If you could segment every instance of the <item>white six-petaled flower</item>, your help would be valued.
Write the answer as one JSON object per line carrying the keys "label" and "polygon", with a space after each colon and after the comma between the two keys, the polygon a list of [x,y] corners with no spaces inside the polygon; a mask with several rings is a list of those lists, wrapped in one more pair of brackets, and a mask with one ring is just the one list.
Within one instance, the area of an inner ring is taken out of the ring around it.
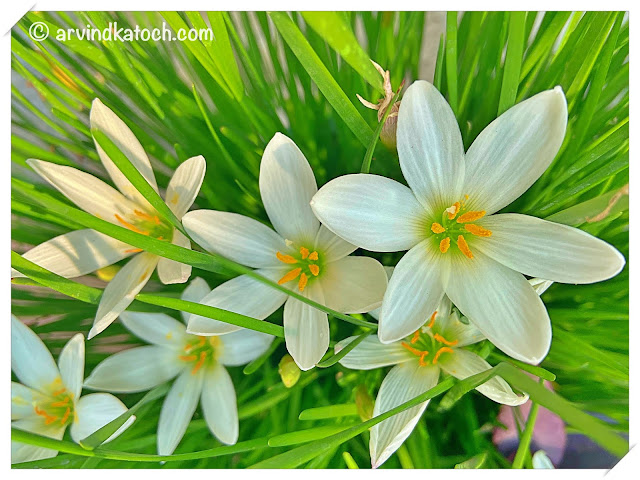
{"label": "white six-petaled flower", "polygon": [[410,188],[388,178],[367,174],[345,175],[326,184],[312,199],[312,208],[321,222],[347,241],[371,251],[388,252],[409,250],[398,263],[383,300],[378,333],[381,342],[390,343],[410,335],[436,309],[445,294],[496,346],[514,358],[533,363],[541,361],[548,351],[551,339],[551,326],[546,308],[522,274],[563,283],[590,283],[605,280],[617,274],[624,267],[624,257],[610,245],[578,229],[529,216],[511,213],[494,214],[523,194],[549,166],[562,144],[567,124],[566,100],[560,87],[540,93],[506,111],[482,131],[465,154],[460,130],[452,110],[435,86],[419,80],[409,87],[401,103],[397,133],[397,145],[401,169]]}
{"label": "white six-petaled flower", "polygon": [[[61,235],[39,245],[24,254],[25,258],[61,276],[72,278],[90,273],[140,252],[117,273],[104,291],[88,338],[92,338],[110,325],[128,306],[148,281],[157,265],[159,279],[165,284],[186,283],[191,273],[191,266],[146,252],[91,229],[83,229]],[[161,220],[156,211],[121,172],[96,141],[96,147],[102,163],[119,191],[94,176],[71,167],[33,159],[26,161],[35,171],[80,208],[102,219],[137,232],[187,248],[191,247],[189,239],[171,225]],[[103,132],[127,157],[152,187],[158,192],[156,180],[149,160],[142,146],[126,124],[98,99],[94,99],[90,116],[91,127]],[[176,170],[168,185],[165,196],[167,204],[179,220],[194,202],[204,178],[206,163],[201,155],[184,161]],[[13,271],[11,276],[21,276],[19,272]]]}
{"label": "white six-petaled flower", "polygon": [[[11,361],[12,369],[21,383],[11,382],[11,427],[60,440],[69,425],[72,438],[76,443],[90,435],[125,412],[127,408],[118,398],[106,393],[98,393],[80,396],[84,377],[84,339],[82,334],[76,334],[65,346],[60,354],[57,365],[48,349],[35,333],[14,316],[11,318]],[[58,451],[46,448],[11,441],[11,463],[18,463],[55,457]],[[132,424],[135,419],[132,415],[107,441],[113,440]]]}
{"label": "white six-petaled flower", "polygon": [[[365,370],[394,366],[382,382],[375,403],[373,416],[380,415],[410,400],[436,386],[442,372],[463,379],[491,368],[490,364],[476,354],[464,348],[486,338],[473,324],[462,322],[457,311],[452,309],[451,301],[445,296],[427,321],[411,335],[401,341],[384,344],[374,335],[367,337],[339,361],[346,368]],[[428,405],[427,401],[379,423],[371,429],[370,450],[372,466],[376,468],[386,461],[402,444],[411,433]],[[528,400],[528,395],[516,395],[509,385],[500,377],[495,377],[475,389],[498,403],[513,406],[520,405]],[[530,283],[539,295],[552,283],[533,278]],[[358,337],[350,337],[337,343],[334,351],[338,352]],[[380,310],[369,313],[378,319]],[[387,268],[389,274],[393,271]]]}
{"label": "white six-petaled flower", "polygon": [[[259,183],[262,200],[275,231],[256,220],[234,213],[209,210],[196,210],[185,215],[182,223],[193,240],[206,249],[258,270],[258,274],[295,290],[310,299],[342,313],[361,313],[379,307],[387,284],[387,277],[381,264],[373,258],[349,256],[357,247],[343,240],[321,225],[311,210],[309,202],[317,190],[315,176],[305,156],[289,138],[279,133],[268,143],[261,161]],[[322,358],[329,345],[329,327],[327,314],[244,274],[221,285],[203,299],[201,303],[264,320],[284,303],[284,330],[287,349],[301,369],[309,370]],[[188,326],[188,332],[201,335],[219,335],[234,331],[240,327],[192,314]]]}
{"label": "white six-petaled flower", "polygon": [[[114,354],[97,365],[85,382],[87,388],[125,393],[144,391],[176,378],[163,404],[158,425],[158,453],[162,455],[172,454],[182,438],[200,401],[206,423],[212,433],[224,444],[233,444],[237,442],[239,429],[235,388],[225,366],[237,366],[247,364],[267,350],[274,336],[251,330],[243,329],[221,336],[200,336],[188,334],[184,325],[168,315],[157,313],[124,312],[119,319],[131,332],[152,345],[138,347]],[[211,290],[203,279],[195,278],[182,293],[182,299],[198,303]],[[187,320],[187,314],[183,313],[183,320]]]}

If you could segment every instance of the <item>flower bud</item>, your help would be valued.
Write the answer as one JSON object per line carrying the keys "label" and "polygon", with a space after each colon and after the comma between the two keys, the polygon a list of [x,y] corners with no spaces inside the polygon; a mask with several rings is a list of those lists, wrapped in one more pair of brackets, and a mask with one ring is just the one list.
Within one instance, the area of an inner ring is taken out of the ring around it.
{"label": "flower bud", "polygon": [[397,125],[400,102],[396,102],[391,108],[391,111],[387,117],[384,124],[380,134],[380,139],[383,144],[388,148],[395,151],[397,145],[396,136]]}
{"label": "flower bud", "polygon": [[373,417],[374,404],[374,400],[368,392],[366,387],[364,384],[360,384],[355,390],[355,401],[358,414],[363,422],[369,420]]}
{"label": "flower bud", "polygon": [[291,356],[287,354],[280,360],[278,368],[278,372],[284,385],[288,388],[292,388],[296,384],[300,377],[301,371]]}

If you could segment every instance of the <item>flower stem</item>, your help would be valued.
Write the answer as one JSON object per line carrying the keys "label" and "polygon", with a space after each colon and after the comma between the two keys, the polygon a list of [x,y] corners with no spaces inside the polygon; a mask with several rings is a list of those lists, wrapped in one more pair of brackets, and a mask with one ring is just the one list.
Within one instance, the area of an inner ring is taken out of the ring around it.
{"label": "flower stem", "polygon": [[539,407],[538,403],[532,403],[531,409],[521,438],[512,466],[513,469],[519,469],[523,468],[524,461],[529,450]]}

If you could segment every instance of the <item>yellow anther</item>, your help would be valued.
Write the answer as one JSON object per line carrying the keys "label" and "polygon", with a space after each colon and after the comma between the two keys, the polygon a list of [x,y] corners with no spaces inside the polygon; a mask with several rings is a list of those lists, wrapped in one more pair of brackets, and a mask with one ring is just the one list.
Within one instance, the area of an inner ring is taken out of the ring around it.
{"label": "yellow anther", "polygon": [[465,224],[464,228],[473,235],[483,237],[488,237],[492,235],[491,231],[482,227],[478,225],[469,223],[470,224]]}
{"label": "yellow anther", "polygon": [[151,221],[158,225],[160,224],[160,220],[158,216],[154,215],[153,216],[145,212],[135,209],[134,210],[134,214],[148,221]]}
{"label": "yellow anther", "polygon": [[475,221],[485,216],[486,212],[487,211],[481,210],[483,211],[470,211],[463,214],[459,217],[457,218],[456,222],[459,223],[466,223]]}
{"label": "yellow anther", "polygon": [[436,222],[434,222],[433,224],[432,222],[431,231],[435,234],[439,234],[445,232],[445,228],[440,224]]}
{"label": "yellow anther", "polygon": [[298,283],[298,287],[300,292],[303,292],[308,282],[308,278],[306,274],[305,273],[301,273],[300,278]]}
{"label": "yellow anther", "polygon": [[180,355],[178,358],[183,361],[188,362],[196,361],[199,358],[195,355]]}
{"label": "yellow anther", "polygon": [[320,270],[319,266],[315,264],[313,264],[309,265],[309,267],[310,272],[315,276],[318,276],[320,271]]}
{"label": "yellow anther", "polygon": [[68,396],[66,396],[64,400],[51,403],[51,407],[61,407],[67,405],[70,401],[70,397]]}
{"label": "yellow anther", "polygon": [[59,395],[65,392],[66,390],[66,388],[62,388],[58,390],[53,392],[52,395],[54,397]]}
{"label": "yellow anther", "polygon": [[449,346],[454,346],[458,344],[458,340],[449,341],[446,339],[441,335],[437,333],[435,334],[434,335],[434,339],[439,342]]}
{"label": "yellow anther", "polygon": [[310,253],[308,257],[309,260],[317,261],[319,257],[318,253],[319,252],[315,251],[311,253]]}
{"label": "yellow anther", "polygon": [[432,363],[435,365],[437,362],[440,356],[445,353],[453,353],[453,351],[451,348],[447,347],[441,347],[436,353],[435,355]]}
{"label": "yellow anther", "polygon": [[455,202],[452,206],[444,210],[447,212],[447,213],[449,220],[453,220],[456,216],[458,213],[460,209],[460,202]]}
{"label": "yellow anther", "polygon": [[300,249],[300,253],[302,257],[302,259],[307,259],[310,253],[308,249],[305,247],[301,247]]}
{"label": "yellow anther", "polygon": [[184,352],[189,353],[192,349],[203,347],[206,343],[206,338],[202,336],[200,336],[198,342],[195,344],[187,344],[184,348]]}
{"label": "yellow anther", "polygon": [[414,332],[413,336],[410,342],[412,344],[414,344],[419,340],[420,336],[420,330],[416,330],[416,332]]}
{"label": "yellow anther", "polygon": [[448,250],[450,246],[451,240],[448,236],[440,241],[439,248],[441,252],[442,253],[446,253]]}
{"label": "yellow anther", "polygon": [[297,278],[300,274],[302,270],[299,266],[298,268],[292,270],[285,274],[277,283],[281,285]]}
{"label": "yellow anther", "polygon": [[67,407],[65,412],[62,418],[61,417],[60,423],[64,425],[69,417],[71,412],[71,411],[70,407]]}
{"label": "yellow anther", "polygon": [[405,342],[402,342],[401,345],[402,346],[415,355],[420,356],[428,354],[428,351],[422,351],[417,349],[409,344]]}
{"label": "yellow anther", "polygon": [[126,228],[135,232],[138,233],[145,235],[149,235],[149,231],[142,230],[130,223],[125,220],[118,214],[114,214],[115,217],[118,221],[120,223]]}
{"label": "yellow anther", "polygon": [[281,262],[289,264],[295,264],[299,262],[295,259],[295,258],[290,255],[286,254],[283,254],[278,251],[277,253],[276,251],[276,256]]}
{"label": "yellow anther", "polygon": [[430,318],[430,321],[427,326],[428,328],[432,328],[435,323],[437,312],[438,311],[434,311]]}
{"label": "yellow anther", "polygon": [[459,235],[457,241],[457,245],[461,252],[470,259],[472,259],[473,255],[469,248],[469,247],[466,241],[462,235]]}
{"label": "yellow anther", "polygon": [[142,251],[144,249],[138,248],[133,248],[125,250],[125,253],[138,253]]}
{"label": "yellow anther", "polygon": [[203,351],[203,352],[200,353],[200,357],[198,361],[194,367],[193,368],[191,372],[192,375],[197,373],[203,365],[206,359],[207,353]]}

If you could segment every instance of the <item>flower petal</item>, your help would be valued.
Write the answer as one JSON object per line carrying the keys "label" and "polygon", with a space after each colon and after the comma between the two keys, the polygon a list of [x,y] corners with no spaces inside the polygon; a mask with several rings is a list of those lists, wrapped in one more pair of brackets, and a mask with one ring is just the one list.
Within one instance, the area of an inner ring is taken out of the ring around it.
{"label": "flower petal", "polygon": [[[58,275],[68,278],[76,277],[88,274],[106,266],[113,264],[132,254],[134,250],[131,246],[91,229],[83,229],[60,235],[33,248],[24,254],[24,258]],[[25,276],[21,273],[12,271],[12,277]]]}
{"label": "flower petal", "polygon": [[150,389],[167,381],[174,377],[184,368],[184,364],[178,360],[178,353],[165,347],[153,345],[138,347],[116,353],[110,356],[98,364],[85,381],[84,386],[91,389],[125,393],[142,391]]}
{"label": "flower petal", "polygon": [[[287,295],[247,275],[242,275],[219,285],[198,302],[204,305],[211,306],[262,320],[266,318],[278,309],[286,301]],[[187,333],[199,335],[219,335],[239,330],[242,327],[198,315],[191,315],[188,321]],[[276,281],[284,274],[280,271],[264,269],[255,271],[259,274]]]}
{"label": "flower petal", "polygon": [[464,150],[461,133],[453,111],[436,87],[425,81],[416,81],[407,90],[403,97],[399,112],[397,131],[397,145],[400,164],[404,176],[416,197],[430,213],[439,213],[460,199],[461,190],[464,179]]}
{"label": "flower petal", "polygon": [[276,133],[265,149],[260,165],[259,186],[264,206],[274,228],[282,237],[302,246],[312,244],[319,228],[319,223],[311,209],[309,203],[317,190],[317,186],[314,174],[306,158],[293,141],[281,133]]}
{"label": "flower petal", "polygon": [[205,420],[211,432],[223,443],[230,445],[237,443],[239,431],[239,424],[235,389],[231,379],[225,368],[221,364],[217,364],[206,370],[204,378],[204,383],[201,396],[202,408]]}
{"label": "flower petal", "polygon": [[[383,381],[377,396],[373,413],[374,417],[390,410],[410,400],[434,387],[438,382],[440,369],[436,367],[420,367],[418,362],[407,362],[396,366],[389,372]],[[385,420],[371,428],[370,449],[372,467],[377,468],[387,460],[401,445],[410,434],[428,405],[428,401],[404,411]]]}
{"label": "flower petal", "polygon": [[366,174],[353,174],[336,178],[323,186],[313,198],[311,205],[319,220],[336,234],[353,244],[371,251],[391,252],[409,249],[421,241],[428,230],[425,219],[426,213],[409,188],[393,180],[381,176]]}
{"label": "flower petal", "polygon": [[545,307],[533,288],[522,275],[476,251],[472,260],[460,255],[452,255],[451,273],[446,290],[447,295],[466,317],[479,328],[494,345],[513,358],[534,364],[539,363],[546,355],[549,349],[551,340],[551,324]]}
{"label": "flower petal", "polygon": [[87,338],[90,339],[104,330],[127,308],[148,281],[155,268],[159,258],[158,256],[147,252],[144,252],[137,255],[126,264],[115,276],[107,286],[103,292],[93,325]]}
{"label": "flower petal", "polygon": [[[369,370],[402,363],[416,358],[397,342],[386,344],[381,343],[376,335],[370,335],[363,340],[352,350],[338,362],[346,368],[361,370]],[[338,342],[335,346],[335,354],[339,352],[358,337],[352,336]]]}
{"label": "flower petal", "polygon": [[348,256],[334,262],[324,265],[319,278],[325,298],[325,305],[330,308],[343,313],[362,313],[367,312],[380,306],[387,286],[387,276],[383,266],[375,258]]}
{"label": "flower petal", "polygon": [[459,314],[455,312],[450,315],[448,324],[441,334],[452,342],[457,340],[456,347],[461,347],[477,343],[485,339],[485,336],[474,324],[470,323],[466,324],[459,320]]}
{"label": "flower petal", "polygon": [[197,406],[202,391],[205,369],[200,369],[195,375],[187,368],[175,381],[164,402],[161,411],[158,426],[157,438],[159,455],[168,455],[172,454],[182,438]]}
{"label": "flower petal", "polygon": [[430,240],[425,240],[406,253],[395,268],[384,296],[379,323],[378,336],[383,343],[388,343],[399,340],[413,333],[424,324],[438,307],[444,294],[442,278],[443,270],[447,266],[440,257],[441,253],[437,251]]}
{"label": "flower petal", "polygon": [[76,399],[80,398],[84,376],[85,351],[84,338],[82,334],[76,334],[67,343],[59,355],[58,362],[60,374],[63,383],[67,390],[73,394],[72,398]]}
{"label": "flower petal", "polygon": [[[368,312],[368,314],[372,316],[374,319],[379,320],[380,317],[381,307],[379,307],[375,309]],[[384,266],[385,271],[387,275],[387,280],[389,281],[392,275],[395,268],[395,267]]]}
{"label": "flower petal", "polygon": [[[166,285],[168,284],[185,283],[190,277],[192,270],[192,266],[163,257],[160,257],[158,261],[157,270],[158,276],[162,283]],[[178,230],[174,228],[172,244],[191,249],[191,241],[183,234]]]}
{"label": "flower petal", "polygon": [[[283,322],[286,347],[289,353],[301,370],[308,370],[314,367],[327,351],[329,344],[329,326],[327,314],[292,297],[285,302]],[[304,290],[303,295],[308,298],[324,305],[324,297],[320,284],[315,281]]]}
{"label": "flower petal", "polygon": [[532,278],[527,281],[532,285],[535,290],[537,294],[541,296],[554,282],[552,281],[539,278]]}
{"label": "flower petal", "polygon": [[101,180],[90,174],[71,167],[33,159],[28,159],[27,163],[35,171],[57,189],[72,202],[87,212],[111,223],[117,223],[116,214],[123,216],[138,208],[138,205]]}
{"label": "flower petal", "polygon": [[[205,280],[197,276],[196,278],[192,279],[188,286],[183,291],[180,298],[183,300],[197,303],[210,293],[211,289]],[[180,311],[181,315],[184,322],[187,323],[191,313]]]}
{"label": "flower petal", "polygon": [[206,168],[206,162],[203,156],[200,155],[186,160],[178,166],[168,185],[165,196],[165,201],[177,218],[181,219],[191,206],[195,200],[199,192],[204,179]]}
{"label": "flower petal", "polygon": [[474,243],[481,252],[512,269],[527,275],[564,283],[583,284],[606,280],[618,274],[626,264],[622,254],[609,244],[579,229],[521,214],[500,214],[489,216],[481,224],[493,232],[490,237],[478,237]]}
{"label": "flower petal", "polygon": [[[61,440],[64,434],[66,427],[56,422],[49,425],[45,425],[42,417],[37,417],[33,418],[26,418],[11,423],[11,427],[56,439]],[[57,456],[58,451],[56,450],[11,441],[11,464],[50,458]]]}
{"label": "flower petal", "polygon": [[465,158],[465,184],[461,192],[470,196],[466,206],[470,210],[486,210],[488,214],[494,213],[518,198],[537,180],[548,167],[561,147],[565,134],[567,123],[567,106],[565,97],[560,86],[554,89],[542,92],[514,106],[501,115],[481,132],[470,147]]}
{"label": "flower petal", "polygon": [[60,376],[59,371],[50,352],[40,338],[29,328],[14,316],[12,314],[11,319],[11,368],[21,383],[31,388],[44,393],[48,393],[49,388]]}
{"label": "flower petal", "polygon": [[[113,395],[106,393],[94,393],[81,397],[75,406],[76,419],[71,426],[70,433],[73,440],[78,443],[127,411],[126,405]],[[113,440],[126,430],[135,420],[135,416],[131,416],[124,424],[105,441],[105,443]]]}
{"label": "flower petal", "polygon": [[16,420],[33,417],[35,415],[34,408],[34,402],[43,400],[43,395],[39,392],[16,382],[11,382],[11,421]]}
{"label": "flower petal", "polygon": [[[441,359],[438,363],[443,370],[453,376],[461,380],[492,368],[490,364],[476,354],[460,348],[455,348],[452,354],[443,355]],[[524,403],[529,399],[528,395],[516,395],[506,381],[499,377],[494,377],[475,389],[481,393],[491,399],[499,403],[512,406],[516,406]]]}
{"label": "flower petal", "polygon": [[246,329],[242,329],[219,337],[223,345],[218,359],[223,365],[230,366],[238,366],[247,364],[264,353],[269,347],[274,340],[273,336],[264,333]]}
{"label": "flower petal", "polygon": [[148,343],[172,348],[182,346],[187,337],[185,325],[166,314],[158,313],[135,312],[125,311],[120,316],[120,320],[126,328],[139,338]]}
{"label": "flower petal", "polygon": [[[156,191],[158,190],[154,174],[149,160],[142,146],[128,126],[110,109],[103,104],[97,97],[93,102],[90,114],[91,129],[96,128],[108,137],[129,160]],[[98,153],[105,168],[120,191],[126,196],[137,203],[147,206],[148,202],[137,190],[111,160],[98,143],[94,141]]]}
{"label": "flower petal", "polygon": [[186,214],[183,219],[183,225],[193,240],[209,252],[216,253],[239,263],[253,268],[278,267],[283,264],[276,258],[276,252],[288,250],[283,238],[270,228],[254,219],[234,213],[209,210],[196,210]]}
{"label": "flower petal", "polygon": [[349,255],[355,251],[358,247],[346,241],[335,234],[325,226],[321,225],[318,231],[314,244],[314,249],[321,251],[326,262],[334,262]]}

